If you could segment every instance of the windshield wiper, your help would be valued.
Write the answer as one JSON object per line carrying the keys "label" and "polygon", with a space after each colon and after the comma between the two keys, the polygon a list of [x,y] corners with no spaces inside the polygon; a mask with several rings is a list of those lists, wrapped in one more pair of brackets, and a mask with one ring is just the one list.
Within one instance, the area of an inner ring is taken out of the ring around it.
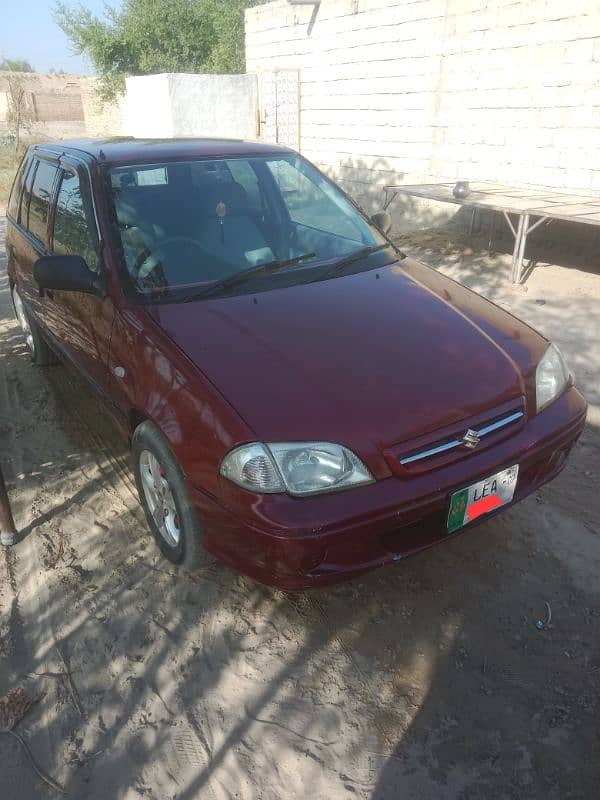
{"label": "windshield wiper", "polygon": [[286,260],[276,260],[255,266],[229,276],[193,293],[191,293],[182,298],[179,302],[189,302],[228,290],[246,282],[254,277],[265,276],[315,257],[317,253],[311,252]]}
{"label": "windshield wiper", "polygon": [[335,276],[344,268],[350,264],[374,253],[393,246],[390,242],[386,242],[382,244],[365,247],[348,255],[343,257],[335,262],[332,267],[325,271],[319,278],[320,280]]}

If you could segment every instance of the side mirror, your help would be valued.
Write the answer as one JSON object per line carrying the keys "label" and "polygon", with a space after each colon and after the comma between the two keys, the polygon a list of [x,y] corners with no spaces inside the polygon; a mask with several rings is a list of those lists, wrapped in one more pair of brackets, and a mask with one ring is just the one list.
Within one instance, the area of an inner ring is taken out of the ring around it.
{"label": "side mirror", "polygon": [[81,292],[91,294],[103,294],[99,276],[90,270],[86,262],[81,256],[54,255],[38,258],[33,267],[33,275],[41,291],[48,290],[59,290]]}
{"label": "side mirror", "polygon": [[386,234],[390,231],[392,224],[392,220],[390,214],[386,211],[381,211],[372,215],[371,220],[375,226],[385,234]]}

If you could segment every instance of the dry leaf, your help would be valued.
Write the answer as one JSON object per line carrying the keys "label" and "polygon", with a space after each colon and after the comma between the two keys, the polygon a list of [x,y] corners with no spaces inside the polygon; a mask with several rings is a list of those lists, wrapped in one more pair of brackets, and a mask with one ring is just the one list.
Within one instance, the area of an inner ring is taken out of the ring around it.
{"label": "dry leaf", "polygon": [[7,731],[12,730],[25,715],[29,709],[33,702],[19,686],[10,690],[6,696],[0,700],[0,731]]}

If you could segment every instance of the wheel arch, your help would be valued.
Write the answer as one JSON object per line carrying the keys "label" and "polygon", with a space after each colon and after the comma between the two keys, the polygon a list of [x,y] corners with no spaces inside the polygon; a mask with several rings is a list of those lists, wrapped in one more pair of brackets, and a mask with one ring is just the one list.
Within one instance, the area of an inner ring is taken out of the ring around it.
{"label": "wheel arch", "polygon": [[154,423],[147,415],[135,408],[129,410],[128,419],[128,431],[130,444],[135,430],[144,422],[149,421]]}

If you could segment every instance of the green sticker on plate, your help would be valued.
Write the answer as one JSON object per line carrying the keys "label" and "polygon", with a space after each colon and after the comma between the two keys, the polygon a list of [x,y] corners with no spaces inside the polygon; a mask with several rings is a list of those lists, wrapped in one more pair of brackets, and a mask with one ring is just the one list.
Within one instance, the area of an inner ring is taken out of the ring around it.
{"label": "green sticker on plate", "polygon": [[447,529],[449,533],[456,531],[464,525],[468,498],[469,488],[464,489],[464,490],[454,493],[451,498],[451,503],[448,516]]}

